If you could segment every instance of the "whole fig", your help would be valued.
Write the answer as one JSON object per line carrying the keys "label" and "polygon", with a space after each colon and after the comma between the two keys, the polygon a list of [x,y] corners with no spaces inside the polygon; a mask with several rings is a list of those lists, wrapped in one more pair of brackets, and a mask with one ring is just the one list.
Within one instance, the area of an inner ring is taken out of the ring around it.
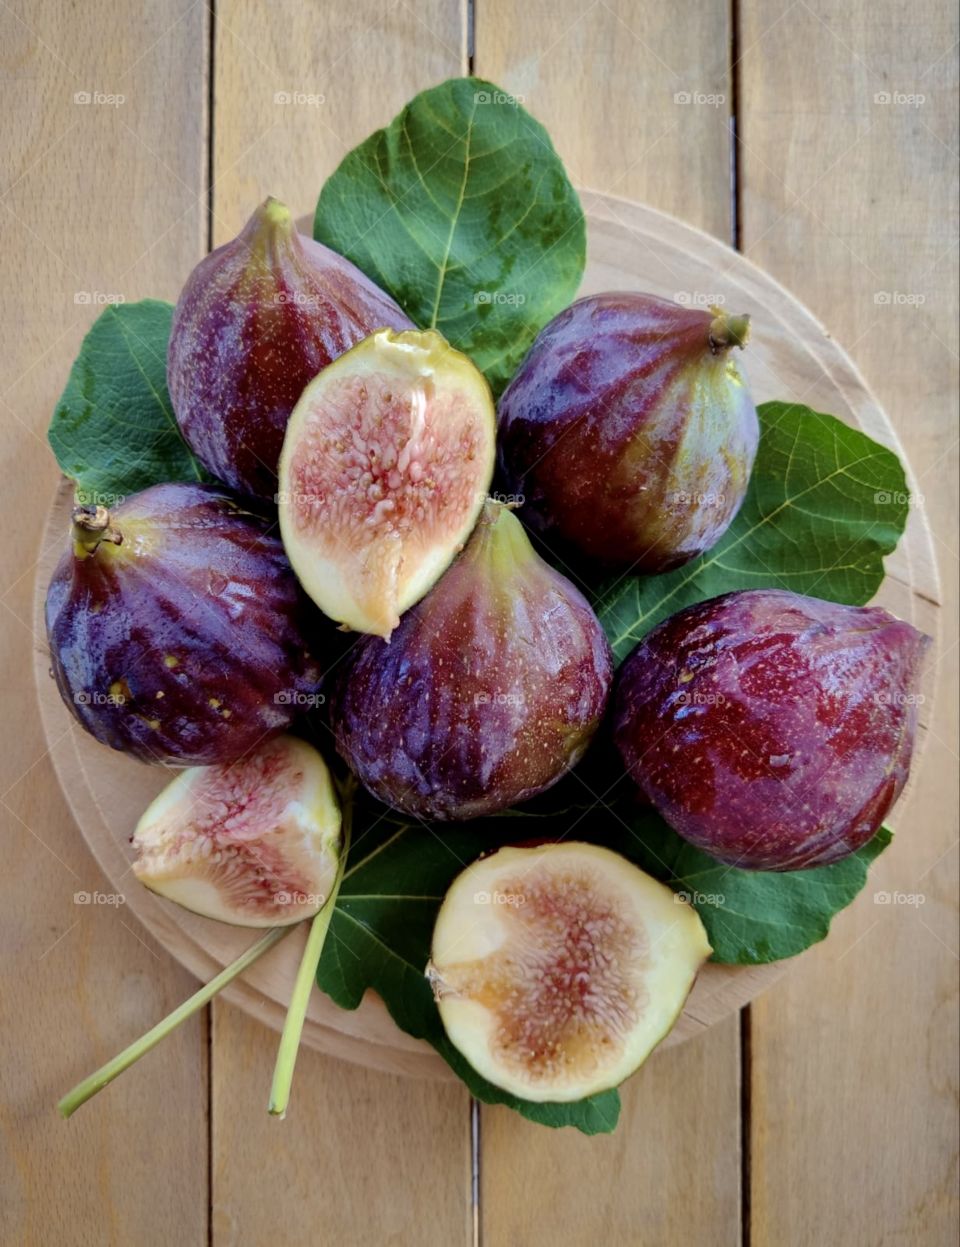
{"label": "whole fig", "polygon": [[347,260],[297,231],[288,208],[270,197],[256,211],[238,237],[205,257],[191,273],[176,307],[168,352],[167,377],[172,404],[183,436],[202,463],[217,478],[240,492],[272,500],[276,490],[276,471],[287,420],[307,382],[333,360],[378,327],[409,328],[413,325],[391,298]]}
{"label": "whole fig", "polygon": [[149,762],[186,765],[235,762],[258,743],[290,726],[300,704],[316,691],[320,672],[307,647],[313,614],[268,523],[216,486],[164,483],[131,496],[109,513],[104,507],[74,508],[72,547],[56,568],[46,597],[46,623],[53,671],[62,699],[79,722],[100,742]]}
{"label": "whole fig", "polygon": [[602,717],[612,678],[612,659],[605,636],[589,605],[576,588],[535,553],[518,519],[503,505],[489,500],[466,548],[423,601],[405,614],[389,643],[371,636],[358,643],[335,680],[330,717],[340,755],[376,797],[393,807],[424,818],[455,820],[490,814],[531,797],[552,785],[581,758]]}
{"label": "whole fig", "polygon": [[743,503],[760,435],[754,403],[730,348],[746,345],[750,318],[688,307],[639,293],[608,293],[584,297],[559,314],[541,332],[499,403],[499,459],[504,488],[525,499],[523,517],[533,530],[604,564],[652,574],[678,566],[715,545]]}
{"label": "whole fig", "polygon": [[656,626],[632,653],[618,675],[614,714],[614,737],[628,771],[644,795],[679,834],[724,863],[740,867],[783,871],[830,864],[857,850],[871,838],[899,796],[909,773],[916,727],[920,665],[930,639],[878,607],[858,608],[775,590],[737,591],[691,606]]}

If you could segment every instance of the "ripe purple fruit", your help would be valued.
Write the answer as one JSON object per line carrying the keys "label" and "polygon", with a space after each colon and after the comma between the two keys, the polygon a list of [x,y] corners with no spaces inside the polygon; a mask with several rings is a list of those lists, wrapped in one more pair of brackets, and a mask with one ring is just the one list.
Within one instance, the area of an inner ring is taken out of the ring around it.
{"label": "ripe purple fruit", "polygon": [[525,498],[523,521],[549,540],[551,535],[593,560],[646,573],[662,572],[692,559],[718,542],[742,505],[757,448],[759,420],[732,347],[744,347],[749,333],[749,317],[691,308],[639,293],[606,293],[583,298],[559,314],[540,334],[499,403],[499,460],[505,489]]}
{"label": "ripe purple fruit", "polygon": [[499,811],[547,789],[581,758],[601,719],[612,679],[612,659],[604,634],[588,603],[571,583],[539,558],[515,516],[502,504],[488,501],[468,545],[430,593],[403,616],[389,643],[372,636],[356,645],[336,680],[330,714],[340,754],[366,787],[384,803],[426,819],[467,819]]}
{"label": "ripe purple fruit", "polygon": [[725,863],[743,868],[791,870],[833,863],[858,849],[872,837],[897,799],[908,777],[916,728],[919,672],[929,638],[877,607],[857,608],[776,590],[732,592],[685,609],[657,626],[631,654],[618,675],[614,714],[614,738],[631,777],[663,817],[681,836]]}
{"label": "ripe purple fruit", "polygon": [[173,406],[183,436],[205,467],[216,477],[240,492],[272,500],[277,488],[276,471],[287,421],[307,382],[332,361],[377,328],[411,329],[412,325],[399,307],[352,263],[297,231],[289,210],[270,197],[256,211],[238,237],[205,257],[190,275],[176,307],[168,353],[167,380]]}
{"label": "ripe purple fruit", "polygon": [[46,598],[46,622],[53,670],[63,701],[81,724],[101,742],[146,761],[181,765],[233,762],[292,723],[300,702],[316,690],[320,672],[308,649],[307,633],[318,624],[268,523],[217,486],[164,483],[135,494],[114,509],[76,507],[73,517],[73,544],[55,571]]}

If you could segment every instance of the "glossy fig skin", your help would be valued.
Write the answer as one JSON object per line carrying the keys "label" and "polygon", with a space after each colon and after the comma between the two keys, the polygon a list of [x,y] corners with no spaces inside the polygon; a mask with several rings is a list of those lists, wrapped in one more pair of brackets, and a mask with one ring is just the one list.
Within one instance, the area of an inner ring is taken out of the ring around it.
{"label": "glossy fig skin", "polygon": [[393,300],[347,260],[297,231],[289,211],[275,200],[267,198],[237,238],[212,252],[192,271],[176,306],[168,352],[167,378],[172,403],[183,436],[200,461],[213,475],[238,492],[272,500],[277,490],[276,471],[287,421],[307,382],[334,359],[378,328],[412,329],[412,324]]}
{"label": "glossy fig skin", "polygon": [[612,658],[606,638],[590,606],[574,586],[535,554],[517,518],[501,504],[488,501],[468,545],[428,595],[404,615],[389,642],[371,636],[358,643],[336,678],[331,699],[331,721],[339,753],[372,794],[390,806],[424,819],[463,820],[497,812],[549,788],[582,757],[603,715],[612,681]]}
{"label": "glossy fig skin", "polygon": [[757,449],[759,429],[755,407],[732,349],[747,342],[750,318],[687,307],[641,293],[619,292],[584,297],[567,308],[543,329],[501,399],[498,410],[500,479],[506,491],[524,497],[523,521],[549,541],[552,537],[594,561],[643,573],[657,573],[681,565],[716,544],[743,503]]}
{"label": "glossy fig skin", "polygon": [[916,727],[920,669],[930,638],[880,608],[847,606],[777,590],[736,591],[687,608],[655,627],[621,667],[614,698],[614,738],[630,775],[665,820],[684,838],[726,864],[746,869],[793,870],[835,863],[870,840],[896,801],[908,777]]}
{"label": "glossy fig skin", "polygon": [[189,765],[235,762],[259,743],[285,730],[319,684],[320,670],[307,645],[319,622],[302,593],[269,523],[218,486],[164,483],[132,496],[109,513],[98,507],[96,516],[75,512],[74,545],[55,570],[46,598],[46,621],[53,673],[63,700],[80,723],[102,743],[148,762]]}

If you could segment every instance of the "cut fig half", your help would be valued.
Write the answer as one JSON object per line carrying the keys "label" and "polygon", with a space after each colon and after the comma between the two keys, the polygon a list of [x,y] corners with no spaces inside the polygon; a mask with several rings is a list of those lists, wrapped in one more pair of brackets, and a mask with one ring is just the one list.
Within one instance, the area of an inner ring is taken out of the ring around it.
{"label": "cut fig half", "polygon": [[318,913],[334,885],[339,855],[341,816],[330,774],[320,754],[308,744],[288,735],[269,741],[237,763],[188,769],[179,774],[152,802],[139,821],[131,839],[137,854],[132,868],[137,879],[153,891],[202,916],[237,925],[256,927],[288,926]]}
{"label": "cut fig half", "polygon": [[478,1073],[503,1090],[533,1102],[570,1102],[616,1087],[641,1065],[678,1019],[700,966],[712,951],[697,912],[679,896],[613,851],[586,843],[566,842],[527,847],[507,847],[475,862],[454,881],[439,910],[427,972],[447,1036]]}
{"label": "cut fig half", "polygon": [[324,613],[348,629],[389,638],[403,612],[424,596],[447,567],[475,526],[492,478],[494,463],[495,416],[492,395],[482,374],[434,330],[394,332],[386,329],[375,332],[329,365],[308,385],[289,420],[280,461],[278,502],[281,532],[287,555],[304,588]]}

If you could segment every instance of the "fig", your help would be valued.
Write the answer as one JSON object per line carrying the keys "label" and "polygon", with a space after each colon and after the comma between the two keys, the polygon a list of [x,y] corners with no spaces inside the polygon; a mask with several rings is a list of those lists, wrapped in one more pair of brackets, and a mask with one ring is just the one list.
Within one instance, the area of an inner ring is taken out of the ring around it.
{"label": "fig", "polygon": [[79,722],[102,743],[147,761],[182,765],[233,762],[266,738],[288,728],[299,708],[315,694],[321,671],[308,649],[307,635],[319,624],[267,522],[217,486],[198,484],[162,484],[129,497],[109,513],[103,506],[74,508],[72,547],[56,567],[46,598],[46,623],[53,671],[62,699]]}
{"label": "fig", "polygon": [[600,722],[612,682],[612,657],[600,624],[578,589],[536,555],[518,519],[505,505],[489,500],[467,546],[429,595],[403,618],[389,643],[372,636],[358,643],[338,671],[331,694],[331,723],[340,755],[369,791],[386,804],[422,818],[462,820],[493,813],[548,789],[580,759]]}
{"label": "fig", "polygon": [[444,571],[473,528],[490,484],[494,463],[495,413],[488,384],[472,363],[434,331],[383,331],[373,334],[330,365],[306,388],[289,422],[280,463],[279,516],[285,548],[302,585],[324,613],[347,629],[389,638],[402,612],[420,599]]}
{"label": "fig", "polygon": [[378,327],[407,328],[413,325],[393,300],[347,260],[297,231],[290,213],[284,205],[269,197],[254,213],[238,237],[207,255],[190,274],[176,307],[168,350],[167,379],[172,403],[183,437],[205,467],[216,477],[241,493],[272,499],[277,490],[276,470],[288,418],[308,381],[333,360]]}
{"label": "fig", "polygon": [[254,748],[240,761],[230,764],[185,769],[156,797],[141,817],[131,839],[137,855],[132,868],[138,880],[156,893],[206,918],[249,927],[286,926],[317,914],[330,892],[337,874],[341,818],[330,775],[321,755],[311,746],[291,736],[280,736]]}
{"label": "fig", "polygon": [[644,796],[682,837],[724,863],[747,869],[785,871],[830,864],[856,851],[875,834],[908,778],[916,727],[920,666],[930,639],[880,608],[847,606],[779,590],[736,591],[686,608],[655,627],[627,659],[618,676],[614,705],[614,739],[628,771]]}
{"label": "fig", "polygon": [[727,529],[743,502],[758,444],[759,429],[755,406],[731,348],[747,344],[750,317],[686,307],[645,294],[618,292],[583,297],[554,318],[539,335],[499,403],[499,459],[504,489],[526,500],[522,518],[536,532],[605,565],[654,574],[681,565],[713,546]]}
{"label": "fig", "polygon": [[616,1086],[636,1070],[670,1030],[682,1010],[697,973],[711,950],[701,919],[687,901],[619,855],[593,844],[566,842],[531,848],[506,847],[475,862],[456,878],[445,897],[436,920],[427,973],[448,1039],[479,1073],[496,1086],[529,1101],[574,1101]]}

